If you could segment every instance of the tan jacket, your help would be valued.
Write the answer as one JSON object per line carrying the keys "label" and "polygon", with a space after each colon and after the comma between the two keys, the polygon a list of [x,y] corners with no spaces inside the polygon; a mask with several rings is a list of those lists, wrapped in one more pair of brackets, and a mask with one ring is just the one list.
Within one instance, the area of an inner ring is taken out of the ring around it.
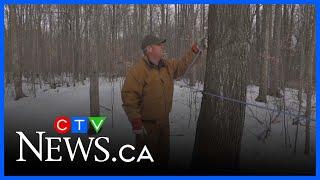
{"label": "tan jacket", "polygon": [[124,84],[121,91],[121,96],[123,103],[123,107],[129,119],[130,120],[137,118],[141,118],[144,120],[159,120],[167,118],[172,108],[172,104],[174,83],[174,79],[175,79],[183,75],[192,61],[195,55],[191,49],[182,57],[178,60],[172,59],[164,59],[160,61],[159,66],[152,65],[145,55],[128,71]]}

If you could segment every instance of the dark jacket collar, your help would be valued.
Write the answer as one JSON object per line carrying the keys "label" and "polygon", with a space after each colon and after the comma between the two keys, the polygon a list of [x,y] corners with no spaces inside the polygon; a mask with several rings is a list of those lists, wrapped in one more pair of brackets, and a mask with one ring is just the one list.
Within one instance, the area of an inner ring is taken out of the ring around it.
{"label": "dark jacket collar", "polygon": [[147,56],[144,55],[143,58],[144,62],[151,68],[159,69],[166,66],[165,65],[164,59],[160,59],[159,64],[158,65],[154,64],[149,60]]}

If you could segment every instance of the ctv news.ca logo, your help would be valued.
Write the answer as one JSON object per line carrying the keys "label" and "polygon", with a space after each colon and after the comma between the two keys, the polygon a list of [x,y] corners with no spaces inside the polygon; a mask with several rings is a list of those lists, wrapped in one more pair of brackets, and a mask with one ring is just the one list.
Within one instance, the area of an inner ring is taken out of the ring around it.
{"label": "ctv news.ca logo", "polygon": [[[96,162],[107,162],[110,158],[112,162],[116,162],[119,159],[124,162],[139,162],[143,160],[154,162],[154,160],[146,145],[142,149],[140,153],[133,153],[140,155],[137,157],[132,156],[130,157],[126,156],[124,152],[136,150],[134,146],[127,144],[121,146],[117,154],[112,156],[107,149],[106,144],[110,143],[109,137],[103,136],[93,137],[87,136],[85,140],[89,142],[88,145],[84,145],[83,140],[79,137],[68,137],[68,133],[77,134],[88,134],[90,124],[98,135],[107,117],[95,116],[97,117],[74,117],[60,116],[55,119],[53,125],[54,129],[58,134],[67,136],[61,137],[47,137],[45,131],[36,131],[35,134],[38,138],[38,143],[32,144],[26,135],[21,131],[17,131],[16,133],[19,137],[19,158],[15,161],[24,162],[28,161],[28,159],[24,153],[24,148],[29,148],[40,161],[52,162],[53,161],[74,161],[75,157],[79,152],[82,156],[84,161],[88,161],[88,158],[92,158]],[[61,153],[61,147],[66,146],[67,153]],[[72,138],[76,138],[76,143],[72,143]],[[47,147],[45,153],[44,150],[45,146]],[[28,156],[30,156],[29,152]]]}

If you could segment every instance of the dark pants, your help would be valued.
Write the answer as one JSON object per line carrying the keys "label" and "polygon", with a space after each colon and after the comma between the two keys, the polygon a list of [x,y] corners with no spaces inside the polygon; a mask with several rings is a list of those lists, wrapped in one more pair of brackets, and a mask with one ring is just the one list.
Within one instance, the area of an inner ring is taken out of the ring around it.
{"label": "dark pants", "polygon": [[167,169],[169,160],[170,150],[170,135],[169,118],[159,120],[155,121],[149,121],[145,120],[143,121],[143,125],[147,133],[146,135],[136,135],[136,147],[141,150],[145,144],[147,146],[150,153],[154,160],[153,166],[154,164],[157,168],[166,169]]}

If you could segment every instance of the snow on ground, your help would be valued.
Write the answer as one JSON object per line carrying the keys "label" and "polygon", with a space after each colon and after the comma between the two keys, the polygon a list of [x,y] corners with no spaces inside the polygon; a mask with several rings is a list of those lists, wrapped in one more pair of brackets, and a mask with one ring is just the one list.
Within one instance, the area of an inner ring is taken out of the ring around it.
{"label": "snow on ground", "polygon": [[[285,121],[282,113],[277,120],[272,122],[270,127],[270,116],[272,120],[276,114],[269,111],[254,107],[246,106],[246,115],[241,148],[241,157],[240,159],[242,168],[259,168],[250,166],[250,162],[255,165],[259,162],[270,163],[270,166],[294,167],[304,172],[314,169],[315,165],[315,122],[311,122],[311,154],[307,156],[303,154],[305,138],[305,126],[299,126],[297,137],[297,149],[296,154],[293,153],[296,129],[296,125],[292,124],[292,117],[286,116]],[[60,115],[75,116],[88,116],[90,111],[89,96],[89,82],[85,80],[85,86],[78,82],[75,87],[59,87],[56,89],[51,89],[45,86],[41,89],[37,85],[36,97],[32,97],[31,86],[24,86],[24,92],[29,96],[16,101],[13,100],[13,88],[10,86],[6,88],[5,95],[5,119],[6,127],[11,127],[5,130],[12,131],[16,129],[30,129],[41,126],[48,131],[53,131],[52,124],[55,117]],[[192,152],[196,129],[196,123],[200,108],[202,94],[183,86],[184,82],[180,81],[175,84],[173,107],[170,115],[171,133],[171,165],[176,167],[187,168],[190,164]],[[110,82],[103,78],[100,78],[100,105],[105,106],[100,108],[101,114],[108,117],[102,133],[108,135],[112,141],[113,138],[119,139],[124,143],[129,143],[133,144],[134,140],[130,125],[121,106],[120,90],[124,79],[120,78],[113,82]],[[286,88],[285,93],[287,111],[294,113],[298,112],[297,90]],[[267,106],[263,103],[259,103],[254,101],[258,94],[258,86],[249,85],[247,89],[247,102],[256,104],[262,106]],[[267,107],[274,108],[281,103],[280,99],[269,97]],[[197,83],[193,88],[198,89],[202,89],[203,85]],[[305,94],[303,94],[303,106],[305,106]],[[111,109],[113,108],[113,113],[104,107]],[[305,124],[304,119],[300,123]],[[315,115],[313,112],[313,117],[315,120]],[[269,129],[270,133],[266,136]]]}
{"label": "snow on ground", "polygon": [[[311,172],[315,167],[315,121],[311,122],[311,142],[310,146],[311,151],[310,155],[304,155],[305,131],[305,119],[300,119],[303,126],[298,126],[296,153],[294,153],[295,141],[297,126],[293,124],[293,116],[281,114],[275,119],[277,113],[273,113],[267,110],[247,106],[246,110],[245,127],[242,139],[241,160],[244,162],[254,164],[260,164],[255,162],[262,161],[269,164],[269,166],[284,167],[288,167],[288,172],[298,172],[295,170],[299,170],[302,172]],[[286,88],[285,93],[286,111],[287,111],[293,114],[298,114],[298,102],[297,97],[298,91],[290,88]],[[263,103],[256,102],[255,99],[258,95],[259,86],[248,86],[247,91],[247,102],[256,104],[262,106],[267,106]],[[277,108],[277,106],[273,104],[281,104],[281,99],[268,96],[267,99],[268,103],[267,108]],[[304,93],[303,96],[304,101],[302,104],[305,108],[305,101],[306,97]],[[313,119],[315,119],[315,105],[313,108]],[[270,134],[266,136],[266,130],[270,130]],[[270,116],[272,121],[270,126]],[[246,167],[250,169],[254,167]]]}

